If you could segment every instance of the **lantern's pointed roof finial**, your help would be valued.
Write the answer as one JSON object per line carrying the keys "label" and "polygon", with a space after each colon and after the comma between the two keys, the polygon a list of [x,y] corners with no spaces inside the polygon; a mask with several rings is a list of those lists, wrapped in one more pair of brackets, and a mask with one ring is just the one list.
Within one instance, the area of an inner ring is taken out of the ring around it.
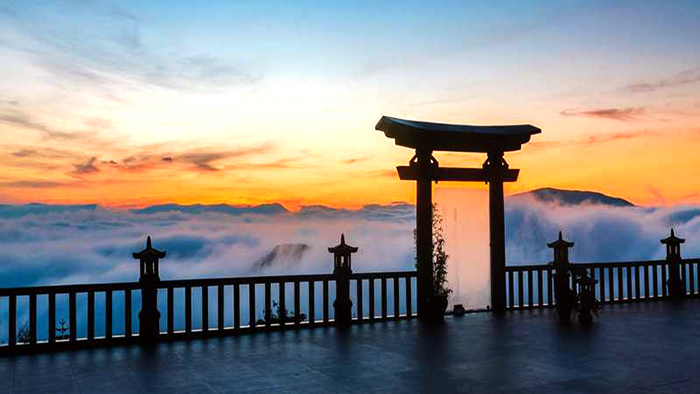
{"label": "lantern's pointed roof finial", "polygon": [[560,230],[558,235],[558,239],[555,241],[547,244],[548,248],[567,247],[572,247],[574,246],[574,242],[570,242],[563,239],[563,235],[561,230]]}
{"label": "lantern's pointed roof finial", "polygon": [[155,249],[152,247],[152,243],[150,235],[147,237],[146,248],[139,252],[131,254],[135,260],[136,259],[146,260],[163,258],[166,256],[166,252]]}
{"label": "lantern's pointed roof finial", "polygon": [[685,239],[680,238],[676,236],[673,228],[671,228],[671,232],[670,236],[659,241],[663,244],[681,244],[685,242]]}
{"label": "lantern's pointed roof finial", "polygon": [[341,243],[333,247],[329,247],[328,250],[330,253],[339,254],[349,254],[357,252],[359,249],[358,247],[354,247],[347,244],[346,245],[344,234],[341,234],[340,242]]}

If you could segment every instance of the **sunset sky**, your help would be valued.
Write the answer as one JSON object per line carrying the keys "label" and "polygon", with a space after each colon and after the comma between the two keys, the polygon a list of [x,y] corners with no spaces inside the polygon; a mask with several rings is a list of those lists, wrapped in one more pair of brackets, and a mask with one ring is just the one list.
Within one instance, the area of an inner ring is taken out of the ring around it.
{"label": "sunset sky", "polygon": [[[0,203],[95,203],[116,207],[139,206],[161,202],[254,204],[278,201],[291,209],[311,204],[347,207],[414,200],[414,184],[399,181],[393,167],[406,164],[413,152],[396,146],[373,127],[382,115],[450,123],[479,124],[530,123],[543,129],[522,151],[505,155],[512,168],[521,168],[520,180],[506,188],[508,194],[544,186],[601,191],[645,206],[700,202],[700,3],[695,1],[510,1],[493,8],[489,1],[217,2],[142,1],[138,2],[64,1],[0,1]],[[437,153],[442,165],[481,166],[482,155]]]}

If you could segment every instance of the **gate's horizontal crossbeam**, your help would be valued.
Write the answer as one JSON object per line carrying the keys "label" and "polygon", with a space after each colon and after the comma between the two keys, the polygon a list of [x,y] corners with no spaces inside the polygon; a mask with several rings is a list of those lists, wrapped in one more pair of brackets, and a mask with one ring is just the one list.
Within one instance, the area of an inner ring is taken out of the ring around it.
{"label": "gate's horizontal crossbeam", "polygon": [[[462,168],[438,167],[432,171],[431,179],[437,181],[452,181],[475,182],[488,182],[491,178],[491,174],[489,170],[478,168]],[[417,176],[418,172],[416,168],[411,166],[398,166],[397,171],[401,180],[417,180]],[[501,181],[506,182],[514,182],[518,179],[519,169],[503,169]]]}

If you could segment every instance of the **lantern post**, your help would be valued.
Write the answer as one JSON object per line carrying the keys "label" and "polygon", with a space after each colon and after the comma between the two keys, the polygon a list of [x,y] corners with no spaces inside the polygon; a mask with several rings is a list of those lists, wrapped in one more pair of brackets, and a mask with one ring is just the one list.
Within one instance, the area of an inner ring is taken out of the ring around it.
{"label": "lantern post", "polygon": [[336,298],[333,304],[335,311],[335,323],[337,327],[348,327],[351,323],[352,318],[351,313],[353,303],[350,298],[350,277],[352,273],[351,260],[351,254],[357,252],[359,248],[348,245],[345,242],[344,234],[341,233],[340,244],[333,247],[329,247],[328,251],[334,255],[334,269],[333,273],[336,277]]}
{"label": "lantern post", "polygon": [[157,250],[152,247],[151,238],[149,235],[147,241],[146,248],[138,253],[133,253],[133,258],[140,260],[140,273],[139,284],[141,288],[141,295],[142,305],[141,310],[138,315],[139,319],[139,336],[143,342],[151,342],[155,340],[159,333],[159,327],[160,313],[157,308],[157,284],[160,280],[159,275],[159,259],[166,257],[166,252]]}

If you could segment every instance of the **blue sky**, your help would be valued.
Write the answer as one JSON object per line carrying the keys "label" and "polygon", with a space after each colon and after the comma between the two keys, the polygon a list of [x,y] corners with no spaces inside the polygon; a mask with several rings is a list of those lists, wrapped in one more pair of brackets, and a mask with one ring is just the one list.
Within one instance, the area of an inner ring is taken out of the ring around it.
{"label": "blue sky", "polygon": [[[399,182],[390,170],[411,156],[372,130],[381,114],[445,122],[481,124],[532,123],[545,130],[514,160],[525,172],[509,193],[544,186],[597,189],[645,204],[697,202],[700,179],[689,170],[700,163],[689,151],[699,146],[700,100],[696,94],[700,73],[700,3],[688,1],[531,1],[375,2],[205,2],[1,1],[0,6],[0,132],[10,137],[0,144],[0,202],[72,202],[129,205],[162,202],[282,202],[292,206],[317,203],[344,206],[412,199],[412,188]],[[480,164],[482,157],[440,157],[442,163]],[[664,178],[670,171],[692,179],[694,184],[681,187]],[[648,166],[651,153],[666,157],[653,174],[635,167]],[[624,151],[633,159],[622,162],[614,153]],[[133,189],[148,190],[136,200]],[[582,163],[592,166],[587,173],[579,169]],[[339,176],[347,180],[345,186],[335,184]],[[166,179],[177,179],[178,188]]]}

